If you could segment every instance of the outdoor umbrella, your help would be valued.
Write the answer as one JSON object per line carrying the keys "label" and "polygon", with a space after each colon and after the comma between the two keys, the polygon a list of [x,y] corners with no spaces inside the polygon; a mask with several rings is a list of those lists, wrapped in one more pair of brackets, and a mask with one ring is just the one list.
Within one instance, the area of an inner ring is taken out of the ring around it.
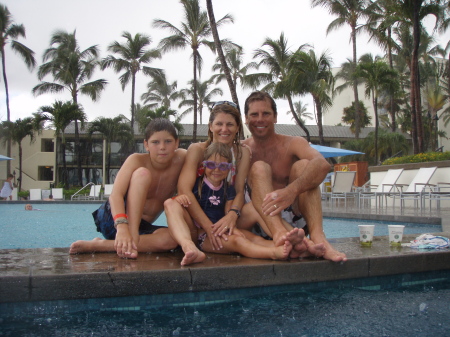
{"label": "outdoor umbrella", "polygon": [[325,158],[334,157],[338,157],[350,155],[364,154],[365,153],[343,149],[324,146],[312,144],[310,144],[311,147],[315,149],[322,154]]}
{"label": "outdoor umbrella", "polygon": [[0,161],[7,160],[11,160],[13,159],[2,155],[0,155]]}

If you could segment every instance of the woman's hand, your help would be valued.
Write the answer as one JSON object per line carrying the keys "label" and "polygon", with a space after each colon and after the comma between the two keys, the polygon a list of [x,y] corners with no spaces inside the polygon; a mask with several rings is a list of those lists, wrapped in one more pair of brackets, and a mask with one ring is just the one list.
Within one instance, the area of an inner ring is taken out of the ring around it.
{"label": "woman's hand", "polygon": [[226,215],[219,220],[219,221],[212,225],[212,232],[215,236],[224,237],[225,240],[227,240],[227,234],[232,235],[235,228],[238,217],[236,213],[232,211],[229,211]]}
{"label": "woman's hand", "polygon": [[182,195],[178,195],[175,197],[172,198],[179,203],[181,205],[186,208],[191,204],[190,200],[188,196],[184,194],[180,194]]}

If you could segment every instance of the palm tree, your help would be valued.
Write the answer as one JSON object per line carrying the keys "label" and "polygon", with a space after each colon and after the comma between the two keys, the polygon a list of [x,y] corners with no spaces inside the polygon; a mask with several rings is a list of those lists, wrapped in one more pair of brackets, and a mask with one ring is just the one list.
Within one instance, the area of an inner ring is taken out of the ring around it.
{"label": "palm tree", "polygon": [[[217,95],[223,96],[223,92],[221,88],[216,88],[210,89],[210,86],[212,83],[211,79],[203,82],[197,82],[196,89],[197,87],[198,103],[198,111],[200,119],[200,124],[202,124],[202,114],[204,108],[208,109],[208,108],[213,102],[213,97]],[[181,94],[182,100],[180,104],[179,103],[179,108],[188,107],[185,111],[180,114],[180,120],[194,111],[194,88],[193,81],[190,81],[191,89],[185,89],[181,90]]]}
{"label": "palm tree", "polygon": [[119,115],[118,117],[112,118],[99,117],[92,122],[89,127],[88,130],[89,135],[92,136],[96,132],[100,133],[105,142],[106,146],[106,153],[107,158],[106,167],[106,177],[103,177],[105,183],[110,184],[110,173],[109,175],[111,164],[111,143],[114,141],[118,141],[122,143],[128,144],[132,143],[133,139],[131,128],[129,124],[129,120],[123,115]]}
{"label": "palm tree", "polygon": [[153,80],[147,84],[147,92],[141,95],[141,99],[148,107],[153,108],[158,106],[162,106],[170,108],[172,102],[178,99],[181,93],[177,90],[177,82],[175,81],[170,84],[167,81],[166,75],[163,72],[159,75],[153,76]]}
{"label": "palm tree", "polygon": [[397,72],[390,68],[388,64],[379,58],[374,59],[371,54],[366,54],[361,57],[357,69],[358,76],[365,82],[365,93],[366,97],[371,97],[373,105],[375,122],[375,133],[374,154],[378,164],[379,159],[378,146],[378,131],[379,127],[378,110],[378,99],[381,92],[389,90],[397,90],[399,86],[399,83],[397,79]]}
{"label": "palm tree", "polygon": [[119,78],[123,91],[131,79],[132,90],[131,91],[131,129],[134,130],[135,106],[135,96],[136,74],[141,70],[145,75],[158,76],[162,76],[162,71],[163,70],[142,65],[148,63],[157,58],[161,57],[160,51],[156,49],[147,50],[146,47],[152,43],[150,36],[138,33],[133,37],[129,32],[123,32],[122,37],[126,39],[126,43],[122,44],[116,41],[108,46],[108,51],[119,55],[118,59],[114,55],[110,55],[103,59],[101,65],[102,69],[113,67],[114,71],[118,73],[124,70],[125,71]]}
{"label": "palm tree", "polygon": [[[9,43],[13,51],[20,55],[29,69],[32,70],[35,66],[36,62],[34,56],[34,52],[30,49],[15,39],[21,36],[25,38],[25,27],[21,24],[15,24],[11,14],[6,6],[0,4],[0,21],[1,25],[0,36],[0,50],[2,61],[2,66],[3,78],[5,89],[7,116],[7,121],[10,121],[9,91],[6,70],[6,63],[5,46]],[[6,145],[7,149],[7,156],[11,157],[11,143],[9,140]],[[11,171],[11,162],[8,162],[7,167],[7,175],[9,175]]]}
{"label": "palm tree", "polygon": [[[302,101],[297,101],[299,102],[294,102],[294,105],[295,113],[300,120],[301,120],[303,124],[306,124],[306,120],[313,120],[314,118],[315,117],[313,113],[307,111],[307,108],[308,104],[303,104]],[[287,111],[287,115],[291,114],[291,111]],[[294,117],[291,118],[294,119]]]}
{"label": "palm tree", "polygon": [[[251,62],[246,65],[243,65],[243,52],[242,48],[233,48],[227,50],[225,56],[226,61],[230,68],[229,69],[231,75],[233,87],[236,89],[239,81],[242,88],[249,88],[250,86],[247,80],[247,74],[249,70],[253,69],[257,69],[257,62]],[[222,64],[220,62],[219,58],[217,58],[215,63],[212,68],[213,71],[219,71],[219,73],[212,76],[210,80],[214,80],[216,84],[221,82],[226,79],[226,75],[224,73]]]}
{"label": "palm tree", "polygon": [[28,136],[30,137],[30,144],[35,141],[35,133],[40,131],[42,129],[40,124],[35,122],[35,120],[31,117],[27,117],[23,119],[18,119],[14,122],[9,121],[5,121],[1,122],[0,127],[0,139],[5,146],[8,143],[15,143],[18,145],[19,153],[19,177],[18,181],[19,185],[18,191],[21,191],[22,175],[22,154],[23,156],[22,143],[23,139]]}
{"label": "palm tree", "polygon": [[[42,106],[36,114],[35,112],[35,118],[39,118],[42,120],[51,122],[55,130],[55,136],[57,141],[59,136],[61,137],[61,143],[59,148],[57,142],[55,145],[55,149],[60,149],[60,155],[63,165],[62,178],[58,177],[59,172],[56,172],[55,181],[63,181],[65,188],[69,188],[68,176],[65,153],[66,153],[66,145],[65,130],[70,123],[80,121],[82,129],[84,128],[84,124],[87,118],[81,106],[70,101],[63,102],[61,101],[56,101],[50,106]],[[83,183],[80,179],[78,183]],[[57,154],[57,163],[59,162]]]}
{"label": "palm tree", "polygon": [[[365,27],[361,25],[360,20],[367,17],[367,8],[369,4],[369,0],[311,0],[312,7],[322,6],[323,7],[328,8],[330,14],[338,16],[335,20],[331,22],[327,29],[327,34],[332,31],[338,29],[346,24],[350,26],[351,30],[350,40],[352,41],[353,51],[353,61],[355,68],[357,63],[356,36],[360,29]],[[357,87],[357,82],[355,81],[353,85],[354,99],[356,105],[355,126],[355,136],[358,140],[360,131],[359,110],[359,97]]]}
{"label": "palm tree", "polygon": [[150,107],[137,104],[136,107],[136,116],[139,127],[140,132],[144,133],[144,131],[148,124],[154,119],[161,118],[165,118],[170,120],[175,119],[172,123],[177,130],[180,135],[184,130],[183,126],[180,122],[181,117],[178,117],[176,111],[164,106],[159,107],[154,110],[150,109]]}
{"label": "palm tree", "polygon": [[[44,52],[43,59],[44,63],[39,68],[38,77],[41,82],[32,89],[33,94],[38,95],[49,93],[59,93],[65,90],[69,91],[73,104],[78,105],[78,95],[79,93],[89,96],[92,101],[97,101],[108,82],[104,79],[99,79],[87,82],[93,75],[95,70],[99,64],[98,59],[99,51],[96,45],[81,50],[76,37],[76,30],[72,33],[61,31],[57,31],[51,36],[50,47]],[[78,123],[75,118],[75,153],[77,165],[78,181],[80,185],[82,181],[81,154],[81,150],[79,136]],[[41,81],[48,75],[53,76],[54,82],[49,82]]]}
{"label": "palm tree", "polygon": [[[292,70],[291,62],[293,53],[289,49],[287,40],[282,32],[278,40],[267,38],[260,49],[257,49],[254,54],[254,59],[260,59],[257,65],[258,69],[262,65],[268,68],[269,72],[267,73],[262,73],[252,74],[247,77],[247,82],[254,88],[262,84],[267,84],[260,90],[272,92],[275,98],[279,97],[283,97],[287,99],[292,114],[297,124],[303,129],[306,134],[307,140],[310,141],[310,136],[308,130],[295,113],[292,96],[297,93],[293,88],[294,88],[288,80],[289,77]],[[305,45],[302,45],[298,50],[304,49]]]}
{"label": "palm tree", "polygon": [[[223,52],[221,40],[220,40],[219,36],[212,3],[212,0],[206,0],[207,6],[208,15],[210,22],[211,29],[215,44],[215,48],[217,52],[219,61],[221,65],[221,69],[228,84],[233,102],[239,106],[239,103],[236,90],[236,83],[235,79],[233,80],[232,74],[227,62],[227,59]],[[243,132],[240,133],[243,135]]]}
{"label": "palm tree", "polygon": [[[169,30],[174,35],[161,39],[159,46],[163,52],[185,48],[189,46],[192,50],[193,68],[193,104],[194,114],[193,141],[196,142],[197,136],[197,83],[197,74],[200,74],[202,65],[202,58],[199,52],[199,48],[203,45],[207,46],[213,51],[216,49],[214,43],[206,39],[211,36],[211,28],[208,19],[207,13],[201,9],[198,0],[181,0],[184,10],[185,22],[180,23],[182,28],[178,28],[169,22],[159,19],[154,20],[153,25],[155,27]],[[219,26],[234,19],[229,15],[227,15],[215,23]]]}
{"label": "palm tree", "polygon": [[331,71],[331,65],[332,61],[326,52],[325,52],[318,56],[317,56],[312,48],[308,52],[300,51],[294,54],[292,61],[292,68],[295,70],[290,73],[289,81],[292,86],[298,88],[302,94],[308,93],[312,95],[317,115],[317,122],[319,133],[320,144],[324,145],[324,140],[322,122],[322,115],[332,104],[332,96],[334,84],[334,78]]}

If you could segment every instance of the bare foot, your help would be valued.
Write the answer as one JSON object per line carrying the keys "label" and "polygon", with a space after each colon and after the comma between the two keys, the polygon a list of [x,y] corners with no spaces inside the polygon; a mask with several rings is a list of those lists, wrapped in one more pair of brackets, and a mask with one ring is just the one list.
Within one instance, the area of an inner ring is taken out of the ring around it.
{"label": "bare foot", "polygon": [[308,247],[305,241],[305,234],[303,229],[295,228],[288,232],[286,236],[287,240],[290,241],[293,247],[290,253],[290,257],[293,258],[297,258],[301,256],[309,256],[308,249]]}
{"label": "bare foot", "polygon": [[289,256],[290,253],[293,247],[290,241],[286,240],[283,246],[280,246],[274,247],[274,255],[272,258],[272,259],[277,260],[286,260]]}
{"label": "bare foot", "polygon": [[324,241],[325,254],[323,255],[324,259],[333,261],[334,262],[343,262],[347,261],[347,258],[345,254],[334,249],[328,241],[326,241],[325,243]]}
{"label": "bare foot", "polygon": [[83,240],[79,240],[71,244],[69,252],[69,254],[89,253],[97,251],[99,241],[104,241],[100,238],[97,237],[92,240],[88,241]]}
{"label": "bare foot", "polygon": [[189,265],[195,263],[199,263],[203,261],[206,257],[207,256],[194,245],[189,245],[189,246],[185,248],[183,246],[183,251],[185,255],[182,260],[181,263],[182,266]]}

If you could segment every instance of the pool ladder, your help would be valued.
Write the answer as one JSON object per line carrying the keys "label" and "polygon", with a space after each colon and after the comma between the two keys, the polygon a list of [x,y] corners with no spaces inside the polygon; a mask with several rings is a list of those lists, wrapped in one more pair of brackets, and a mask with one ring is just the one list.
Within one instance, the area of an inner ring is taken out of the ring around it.
{"label": "pool ladder", "polygon": [[89,200],[91,199],[89,195],[85,194],[78,194],[82,191],[87,187],[89,186],[93,186],[96,185],[92,182],[89,182],[74,194],[71,196],[71,200]]}

